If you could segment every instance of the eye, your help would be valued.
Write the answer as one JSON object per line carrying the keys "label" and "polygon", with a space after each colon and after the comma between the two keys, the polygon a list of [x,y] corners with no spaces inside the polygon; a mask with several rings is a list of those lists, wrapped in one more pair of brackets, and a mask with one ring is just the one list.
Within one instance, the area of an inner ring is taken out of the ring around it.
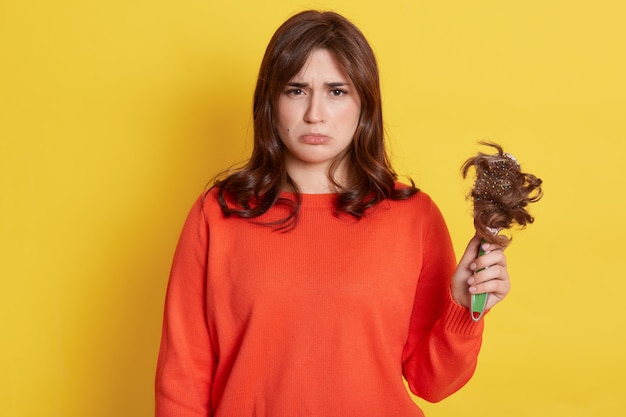
{"label": "eye", "polygon": [[345,94],[347,94],[347,91],[340,89],[332,89],[330,92],[331,95],[337,97],[339,97]]}
{"label": "eye", "polygon": [[304,92],[302,89],[298,88],[288,88],[284,93],[290,96],[299,96],[304,94]]}

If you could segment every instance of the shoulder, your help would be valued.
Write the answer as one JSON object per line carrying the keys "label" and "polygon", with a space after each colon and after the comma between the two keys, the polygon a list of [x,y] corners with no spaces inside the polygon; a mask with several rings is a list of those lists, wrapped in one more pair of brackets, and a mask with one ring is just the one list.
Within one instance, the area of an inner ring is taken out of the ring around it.
{"label": "shoulder", "polygon": [[203,207],[208,207],[216,205],[219,206],[219,188],[214,186],[202,192],[198,198],[198,200]]}
{"label": "shoulder", "polygon": [[223,214],[220,203],[220,191],[218,187],[212,187],[202,192],[195,202],[194,207],[195,211],[201,213],[205,219],[211,218],[217,216],[222,217]]}
{"label": "shoulder", "polygon": [[200,226],[207,223],[209,218],[214,217],[221,212],[219,201],[219,191],[214,187],[204,191],[196,197],[187,215],[187,223],[191,223]]}
{"label": "shoulder", "polygon": [[[428,229],[436,225],[445,225],[445,220],[441,211],[438,206],[428,193],[422,190],[418,190],[415,194],[404,200],[389,200],[383,203],[389,208],[388,216],[395,217],[401,222],[405,224],[411,224],[424,229]],[[405,187],[410,188],[411,186],[400,183],[396,183],[396,187]]]}
{"label": "shoulder", "polygon": [[[410,206],[412,210],[413,209],[417,208],[421,210],[429,210],[434,207],[436,208],[436,205],[428,193],[418,188],[416,193],[406,199],[402,200],[393,200],[401,206],[406,205]],[[396,190],[411,189],[411,188],[416,189],[412,186],[401,182],[396,182],[395,187]]]}

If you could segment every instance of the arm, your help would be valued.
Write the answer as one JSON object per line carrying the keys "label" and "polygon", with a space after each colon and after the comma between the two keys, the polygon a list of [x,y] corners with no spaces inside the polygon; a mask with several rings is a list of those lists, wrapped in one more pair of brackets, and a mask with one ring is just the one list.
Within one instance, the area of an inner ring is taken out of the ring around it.
{"label": "arm", "polygon": [[161,345],[158,360],[155,387],[157,417],[210,417],[210,397],[212,377],[215,369],[216,361],[208,330],[206,311],[206,265],[208,246],[208,230],[202,211],[202,199],[194,205],[187,218],[177,246],[170,275],[166,297]]}
{"label": "arm", "polygon": [[[468,382],[474,372],[482,340],[483,320],[477,323],[473,322],[467,309],[455,302],[450,290],[451,278],[455,273],[456,263],[451,240],[443,218],[437,207],[431,202],[430,211],[423,214],[429,219],[422,239],[423,255],[423,264],[416,291],[408,338],[403,353],[403,373],[413,394],[432,402],[439,401],[455,392]],[[467,294],[467,283],[464,288]]]}

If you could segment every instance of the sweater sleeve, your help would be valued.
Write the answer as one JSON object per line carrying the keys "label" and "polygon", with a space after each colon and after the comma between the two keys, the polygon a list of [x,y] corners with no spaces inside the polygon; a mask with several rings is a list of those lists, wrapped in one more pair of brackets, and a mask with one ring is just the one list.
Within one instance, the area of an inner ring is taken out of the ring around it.
{"label": "sweater sleeve", "polygon": [[453,300],[450,289],[450,280],[456,268],[456,261],[450,236],[444,220],[438,208],[431,201],[429,210],[431,214],[425,216],[429,219],[422,243],[423,253],[423,264],[419,277],[411,319],[408,339],[403,352],[403,373],[412,392],[416,395],[430,402],[438,402],[457,391],[469,381],[475,370],[482,339],[483,321],[476,323],[471,319],[467,309],[459,305]]}
{"label": "sweater sleeve", "polygon": [[204,219],[201,198],[192,208],[183,227],[174,256],[166,296],[162,334],[155,381],[156,417],[210,417],[210,397],[212,378],[216,364],[207,324],[206,305],[206,281],[208,238],[208,228]]}

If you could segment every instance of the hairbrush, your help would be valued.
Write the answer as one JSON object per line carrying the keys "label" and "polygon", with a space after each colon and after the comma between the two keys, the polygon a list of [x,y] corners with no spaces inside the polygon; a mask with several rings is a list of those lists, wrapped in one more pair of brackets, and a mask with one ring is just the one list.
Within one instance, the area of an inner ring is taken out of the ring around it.
{"label": "hairbrush", "polygon": [[[540,199],[543,195],[541,187],[542,180],[531,174],[522,172],[519,162],[510,153],[505,153],[500,145],[490,142],[479,142],[480,144],[494,148],[497,152],[491,155],[480,153],[466,161],[461,168],[463,177],[467,177],[471,167],[475,169],[475,181],[469,197],[473,202],[474,225],[477,234],[481,239],[481,248],[478,256],[484,255],[482,244],[486,242],[495,244],[504,249],[512,239],[500,231],[511,229],[515,225],[523,229],[527,224],[533,223],[534,219],[527,210],[527,205]],[[488,297],[487,293],[471,295],[470,313],[473,320],[478,321],[483,316]]]}

